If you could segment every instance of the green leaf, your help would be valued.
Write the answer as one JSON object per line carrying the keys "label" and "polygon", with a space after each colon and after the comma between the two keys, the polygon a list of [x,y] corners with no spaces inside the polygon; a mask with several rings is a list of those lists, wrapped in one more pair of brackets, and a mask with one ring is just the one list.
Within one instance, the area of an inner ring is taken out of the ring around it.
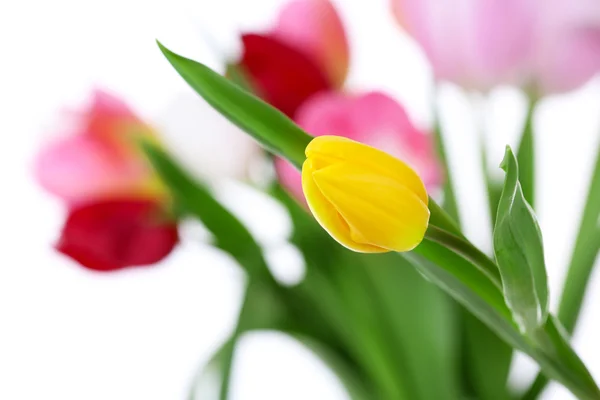
{"label": "green leaf", "polygon": [[482,322],[466,311],[463,314],[465,337],[464,345],[466,354],[465,366],[469,383],[477,398],[484,400],[507,400],[511,398],[508,391],[507,382],[513,352],[511,348]]}
{"label": "green leaf", "polygon": [[543,325],[548,315],[548,289],[543,250],[541,232],[533,211],[525,199],[518,177],[518,167],[517,160],[508,146],[501,166],[506,172],[505,182],[500,201],[494,231],[494,249],[502,280],[505,299],[513,314],[515,320],[522,331],[531,334],[539,327]]}
{"label": "green leaf", "polygon": [[312,137],[301,129],[282,113],[202,64],[176,54],[164,47],[161,43],[157,42],[161,51],[175,69],[194,90],[219,112],[258,141],[266,148],[273,152],[286,158],[300,169],[305,159],[304,151]]}
{"label": "green leaf", "polygon": [[454,189],[454,185],[453,172],[449,165],[440,118],[439,111],[434,101],[433,111],[434,117],[434,127],[433,131],[434,139],[438,156],[444,170],[445,176],[443,187],[443,204],[446,211],[455,222],[460,226],[460,217]]}
{"label": "green leaf", "polygon": [[[462,255],[456,253],[451,249],[438,242],[430,240],[426,238],[413,252],[422,256],[431,262],[435,264],[436,268],[445,272],[444,276],[451,276],[456,280],[461,283],[462,287],[469,288],[471,292],[479,296],[480,300],[485,302],[493,309],[509,321],[511,320],[511,315],[509,310],[506,305],[500,289],[496,283],[490,280],[489,276]],[[459,302],[452,290],[445,282],[441,287],[446,290]],[[443,283],[439,281],[435,281],[439,286]],[[431,280],[429,272],[426,277]],[[434,266],[428,264],[429,269]]]}
{"label": "green leaf", "polygon": [[585,206],[580,222],[579,231],[576,238],[567,275],[564,286],[559,308],[558,317],[569,333],[573,333],[581,308],[588,284],[600,246],[600,145],[597,150],[595,166],[592,174]]}
{"label": "green leaf", "polygon": [[[485,267],[472,265],[481,262],[478,250],[474,247],[470,250],[464,247],[458,248],[451,244],[445,247],[444,240],[434,241],[427,238],[411,253],[403,253],[422,274],[444,290],[470,311],[502,339],[516,349],[522,351],[535,359],[547,376],[560,382],[581,399],[600,399],[600,392],[583,363],[569,345],[558,324],[553,318],[547,318],[544,324],[536,328],[526,337],[521,334],[513,322],[513,318],[498,287],[490,279],[489,274],[484,274]],[[429,262],[421,258],[426,258]]]}
{"label": "green leaf", "polygon": [[244,267],[250,276],[273,281],[272,277],[262,254],[261,249],[245,226],[214,198],[208,189],[199,182],[195,181],[160,149],[148,143],[144,143],[143,147],[153,166],[162,180],[169,188],[177,205],[191,215],[199,219],[214,236],[216,241],[215,245],[233,256],[240,265]]}
{"label": "green leaf", "polygon": [[526,353],[536,361],[547,375],[561,383],[582,400],[600,400],[600,391],[583,363],[569,345],[557,322],[553,317],[548,318],[544,326],[536,332],[538,343],[545,342],[543,346],[537,345],[533,346],[516,328],[510,319],[508,311],[502,313],[496,301],[485,300],[473,288],[463,283],[464,277],[455,277],[453,265],[460,261],[451,257],[442,257],[437,259],[435,263],[445,265],[445,269],[439,267],[413,252],[399,255],[409,260],[415,268],[431,281],[443,289],[493,331],[503,340],[516,349]]}
{"label": "green leaf", "polygon": [[[459,389],[457,343],[457,324],[454,304],[444,293],[423,278],[411,265],[394,254],[366,255],[353,253],[336,243],[318,224],[313,217],[285,192],[280,186],[276,185],[270,192],[286,206],[292,218],[294,227],[292,241],[302,252],[307,263],[307,276],[301,287],[309,286],[321,293],[321,279],[329,279],[335,287],[346,290],[336,290],[342,309],[346,309],[342,330],[352,334],[345,346],[365,347],[365,343],[376,341],[386,343],[387,353],[392,359],[391,372],[395,380],[409,381],[411,400],[438,398],[453,399],[458,398]],[[438,376],[438,385],[430,385],[430,375]],[[365,340],[363,335],[374,336],[374,338]],[[339,311],[334,319],[344,312]],[[394,367],[401,360],[402,365]]]}
{"label": "green leaf", "polygon": [[[558,317],[568,333],[573,334],[589,284],[589,280],[594,268],[594,264],[600,248],[600,227],[597,223],[600,219],[600,146],[596,153],[596,160],[590,181],[586,203],[581,217],[580,224],[563,289],[559,306]],[[537,398],[549,381],[546,377],[539,374],[524,395],[522,400],[531,400]]]}
{"label": "green leaf", "polygon": [[[363,268],[365,275],[362,281],[371,282],[371,291],[370,296],[374,299],[386,332],[389,336],[382,338],[388,343],[389,351],[404,360],[407,365],[407,378],[413,382],[415,393],[414,399],[460,399],[459,354],[459,329],[457,317],[458,306],[436,286],[429,282],[406,260],[393,253],[374,255],[359,255],[365,264]],[[431,376],[436,376],[437,385],[431,385]]]}

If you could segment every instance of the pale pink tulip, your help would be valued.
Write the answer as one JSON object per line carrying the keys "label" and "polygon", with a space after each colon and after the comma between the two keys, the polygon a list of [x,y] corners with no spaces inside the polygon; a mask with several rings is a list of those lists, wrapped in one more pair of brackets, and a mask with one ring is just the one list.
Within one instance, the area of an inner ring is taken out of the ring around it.
{"label": "pale pink tulip", "polygon": [[[330,135],[343,136],[373,146],[405,161],[417,171],[430,191],[441,183],[442,175],[435,153],[431,137],[414,126],[403,107],[387,95],[377,92],[372,92],[361,95],[352,95],[330,92],[314,96],[298,110],[297,123],[313,136]],[[276,169],[280,180],[286,189],[298,199],[304,201],[299,172],[286,161],[279,158],[276,162]]]}
{"label": "pale pink tulip", "polygon": [[540,19],[533,63],[534,85],[542,92],[563,92],[577,88],[586,82],[600,71],[600,0],[539,0]]}
{"label": "pale pink tulip", "polygon": [[436,78],[451,81],[469,89],[486,90],[500,84],[510,84],[519,85],[541,94],[571,90],[586,82],[600,70],[600,2],[592,0],[473,0],[440,1],[435,0],[391,0],[394,15],[403,27],[422,47],[433,68]]}
{"label": "pale pink tulip", "polygon": [[448,1],[426,0],[392,0],[392,8],[395,16],[402,26],[422,47],[433,68],[435,76],[439,79],[451,81],[471,89],[487,89],[499,83],[523,83],[523,76],[533,44],[533,28],[531,24],[533,8],[530,0],[462,0]]}
{"label": "pale pink tulip", "polygon": [[338,88],[343,85],[349,68],[349,50],[344,27],[337,12],[329,0],[293,0],[284,7],[280,12],[276,26],[271,35],[286,44],[292,46],[312,58],[315,63],[324,71],[334,86]]}

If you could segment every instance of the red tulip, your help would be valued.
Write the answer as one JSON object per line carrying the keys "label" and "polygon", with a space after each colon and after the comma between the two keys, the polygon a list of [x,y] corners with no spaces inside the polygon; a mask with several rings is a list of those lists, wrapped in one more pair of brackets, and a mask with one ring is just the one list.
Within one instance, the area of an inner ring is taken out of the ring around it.
{"label": "red tulip", "polygon": [[313,60],[327,76],[332,85],[336,88],[341,88],[345,81],[349,67],[349,48],[343,24],[333,4],[328,0],[293,0],[284,6],[278,15],[278,19],[275,27],[271,34],[285,43],[301,51]]}
{"label": "red tulip", "polygon": [[69,214],[57,247],[59,251],[69,256],[85,267],[94,270],[109,271],[135,265],[148,265],[159,261],[172,250],[177,241],[176,223],[167,218],[170,205],[169,192],[152,169],[138,145],[140,139],[159,143],[155,132],[138,118],[122,101],[104,92],[95,92],[90,107],[77,114],[73,131],[42,149],[36,161],[36,177],[44,188],[65,202]]}
{"label": "red tulip", "polygon": [[99,271],[111,271],[133,266],[149,265],[158,262],[170,253],[178,241],[177,225],[164,216],[161,204],[150,200],[115,199],[90,203],[74,208],[70,212],[57,245],[57,250],[75,260],[87,268]]}
{"label": "red tulip", "polygon": [[349,50],[343,25],[334,7],[329,0],[293,0],[284,7],[279,14],[275,28],[266,34],[246,34],[242,36],[243,53],[238,65],[248,78],[250,86],[262,98],[289,116],[293,118],[298,107],[315,94],[341,88],[345,81],[349,65]]}
{"label": "red tulip", "polygon": [[331,85],[324,74],[312,60],[299,51],[272,37],[255,34],[247,34],[242,37],[244,51],[240,63],[245,74],[250,77],[252,85],[263,99],[287,115],[292,117],[299,106],[311,96],[316,93],[330,89]]}

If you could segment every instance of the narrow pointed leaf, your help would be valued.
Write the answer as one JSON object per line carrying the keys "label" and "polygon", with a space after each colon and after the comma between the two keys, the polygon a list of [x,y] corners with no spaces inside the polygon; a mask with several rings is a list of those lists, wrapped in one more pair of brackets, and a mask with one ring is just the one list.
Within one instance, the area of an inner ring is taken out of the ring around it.
{"label": "narrow pointed leaf", "polygon": [[217,246],[231,255],[246,271],[251,276],[258,276],[268,279],[272,279],[261,250],[259,246],[245,226],[223,206],[217,201],[206,187],[199,182],[195,181],[165,153],[151,144],[144,143],[143,147],[153,166],[163,181],[169,188],[174,198],[176,204],[182,211],[199,219],[214,236]]}
{"label": "narrow pointed leaf", "polygon": [[204,65],[174,53],[165,47],[161,43],[157,42],[160,49],[169,62],[191,87],[213,107],[232,122],[257,140],[266,148],[273,152],[286,158],[300,168],[305,159],[304,150],[312,138],[282,113]]}
{"label": "narrow pointed leaf", "polygon": [[507,304],[511,310],[514,318],[521,330],[530,334],[545,323],[548,313],[548,290],[542,242],[541,232],[534,213],[524,196],[518,177],[518,164],[510,148],[508,146],[501,166],[506,172],[505,183],[499,205],[494,232],[494,249],[502,280],[504,294]]}

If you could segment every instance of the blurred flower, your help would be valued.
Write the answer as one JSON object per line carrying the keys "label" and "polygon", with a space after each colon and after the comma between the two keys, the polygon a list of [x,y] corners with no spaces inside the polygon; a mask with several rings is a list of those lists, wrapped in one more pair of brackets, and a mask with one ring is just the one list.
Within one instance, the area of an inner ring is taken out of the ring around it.
{"label": "blurred flower", "polygon": [[543,17],[539,23],[538,37],[533,67],[537,86],[545,92],[562,92],[574,89],[585,83],[600,71],[600,1],[594,0],[548,0],[539,4],[539,11]]}
{"label": "blurred flower", "polygon": [[349,50],[344,28],[335,8],[328,0],[294,0],[286,5],[280,12],[276,26],[272,32],[273,36],[311,57],[327,75],[329,80],[335,88],[341,88],[345,81],[349,67]]}
{"label": "blurred flower", "polygon": [[125,104],[118,99],[102,91],[96,91],[89,108],[76,115],[72,132],[45,147],[37,157],[35,173],[38,180],[44,188],[64,201],[70,210],[58,247],[60,251],[72,257],[86,267],[97,270],[110,270],[135,265],[155,263],[164,257],[177,242],[176,223],[168,218],[170,203],[168,191],[153,171],[139,146],[140,139],[158,143],[153,130],[137,118]]}
{"label": "blurred flower", "polygon": [[487,89],[499,83],[521,83],[528,55],[532,49],[534,29],[531,23],[533,14],[531,0],[462,0],[456,1],[416,0],[391,0],[394,15],[405,30],[419,42],[432,65],[435,76],[439,79],[452,81],[470,89]]}
{"label": "blurred flower", "polygon": [[254,34],[247,34],[242,37],[244,51],[240,64],[245,75],[249,80],[250,85],[261,98],[292,118],[296,110],[304,101],[314,94],[332,88],[325,75],[312,60],[299,51],[272,37]]}
{"label": "blurred flower", "polygon": [[74,129],[42,150],[37,159],[36,172],[39,182],[46,190],[62,199],[70,205],[97,199],[116,197],[125,195],[129,196],[153,198],[167,198],[167,191],[146,161],[137,141],[143,138],[150,141],[157,142],[156,136],[149,126],[140,121],[124,103],[110,94],[100,91],[95,91],[90,107],[74,117],[73,125]]}
{"label": "blurred flower", "polygon": [[333,238],[346,247],[357,252],[374,253],[393,251],[409,251],[418,245],[423,239],[429,220],[428,197],[424,184],[416,173],[403,162],[382,151],[349,139],[336,136],[321,136],[312,140],[306,148],[307,158],[302,167],[302,185],[310,210],[321,225]]}
{"label": "blurred flower", "polygon": [[[387,95],[377,92],[372,92],[357,96],[331,92],[315,96],[300,108],[297,115],[297,123],[314,136],[329,135],[343,136],[375,147],[403,160],[418,172],[429,191],[435,190],[442,180],[442,174],[431,139],[426,133],[414,127],[403,107]],[[277,174],[284,187],[298,199],[303,199],[300,174],[293,166],[283,159],[276,159]]]}
{"label": "blurred flower", "polygon": [[593,0],[461,0],[457,2],[442,2],[431,0],[391,0],[393,11],[397,19],[407,32],[419,42],[432,65],[436,78],[457,83],[469,89],[486,90],[498,84],[517,84],[542,93],[572,90],[585,82],[600,70],[600,2]]}
{"label": "blurred flower", "polygon": [[167,256],[178,242],[178,233],[176,224],[166,221],[162,210],[155,201],[143,199],[114,199],[89,203],[73,208],[70,212],[57,245],[57,250],[70,257],[89,269],[100,271],[111,271],[127,267],[153,264]]}
{"label": "blurred flower", "polygon": [[295,0],[281,10],[275,30],[266,34],[246,34],[242,36],[243,53],[239,65],[250,85],[262,98],[289,116],[294,117],[296,111],[301,104],[314,94],[324,91],[341,88],[347,74],[349,63],[349,52],[344,29],[335,9],[328,0]]}

